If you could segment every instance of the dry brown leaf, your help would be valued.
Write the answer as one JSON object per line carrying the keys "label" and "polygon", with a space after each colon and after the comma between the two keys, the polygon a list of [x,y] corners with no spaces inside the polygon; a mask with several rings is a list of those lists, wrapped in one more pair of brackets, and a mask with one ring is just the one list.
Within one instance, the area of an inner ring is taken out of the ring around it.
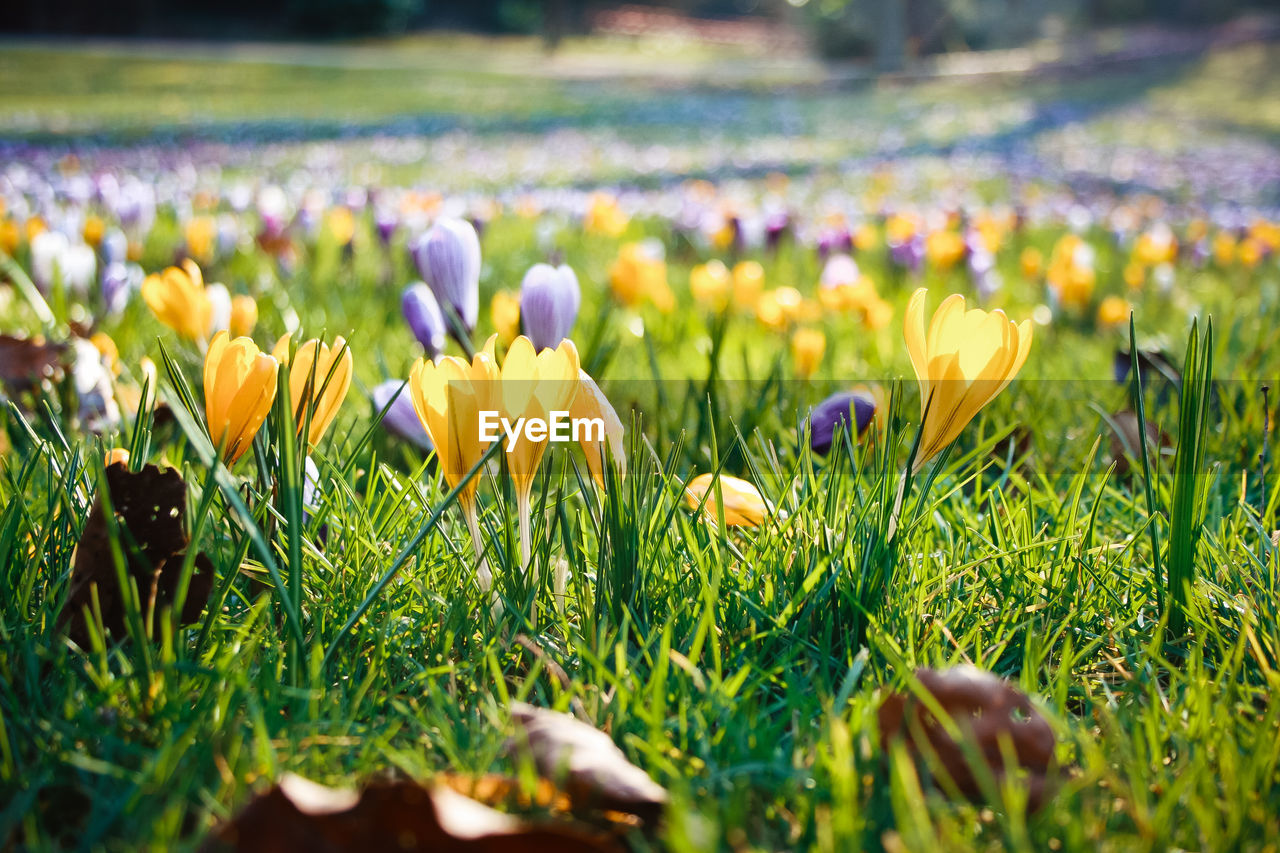
{"label": "dry brown leaf", "polygon": [[[1111,437],[1111,452],[1115,465],[1116,476],[1127,476],[1131,469],[1131,459],[1141,465],[1141,446],[1137,415],[1131,411],[1122,411],[1113,414],[1110,419],[1113,427]],[[1170,436],[1159,429],[1148,420],[1146,424],[1146,444],[1150,453],[1171,457],[1173,452],[1173,442]]]}
{"label": "dry brown leaf", "polygon": [[[60,616],[60,626],[70,623],[69,636],[80,645],[86,645],[89,631],[83,613],[86,606],[92,613],[95,587],[104,626],[118,638],[125,636],[125,607],[115,570],[101,489],[105,488],[120,529],[128,576],[136,583],[145,613],[150,610],[158,616],[164,606],[173,602],[188,544],[185,527],[186,485],[177,469],[147,465],[139,472],[130,472],[122,462],[105,467],[105,477],[75,550],[68,600]],[[211,591],[215,567],[204,554],[198,554],[179,622],[185,624],[198,620]]]}
{"label": "dry brown leaf", "polygon": [[29,339],[0,334],[0,383],[12,394],[19,394],[37,386],[46,379],[56,379],[63,371],[62,357],[66,349],[66,344],[49,342],[39,337]]}
{"label": "dry brown leaf", "polygon": [[276,787],[252,800],[235,819],[215,831],[202,846],[203,851],[235,851],[239,853],[292,853],[298,851],[321,853],[363,853],[367,851],[430,851],[434,853],[614,853],[620,849],[614,842],[564,826],[535,826],[493,809],[444,786],[428,788],[409,781],[377,782],[360,792],[332,789],[293,775],[285,775]]}
{"label": "dry brown leaf", "polygon": [[608,735],[568,715],[517,702],[512,704],[511,711],[517,729],[515,743],[517,749],[527,749],[540,774],[561,786],[575,805],[634,814],[649,823],[659,818],[667,801],[667,792],[644,771],[631,763]]}
{"label": "dry brown leaf", "polygon": [[[1011,745],[1016,764],[1028,772],[1029,806],[1034,812],[1044,801],[1049,773],[1054,759],[1055,738],[1047,721],[1032,705],[1027,696],[993,674],[966,664],[945,670],[920,669],[914,674],[923,690],[928,691],[955,724],[960,734],[983,758],[992,776],[998,781],[1006,772],[1002,741]],[[912,693],[891,693],[880,706],[878,716],[882,749],[896,738],[904,738],[909,750],[918,758],[934,755],[962,794],[977,801],[982,798],[981,788],[961,742],[954,740],[928,706]]]}

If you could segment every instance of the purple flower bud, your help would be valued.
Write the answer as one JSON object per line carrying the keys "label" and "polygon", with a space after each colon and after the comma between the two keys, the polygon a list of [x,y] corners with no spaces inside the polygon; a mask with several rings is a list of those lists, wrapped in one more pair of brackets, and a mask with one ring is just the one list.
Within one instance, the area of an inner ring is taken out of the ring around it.
{"label": "purple flower bud", "polygon": [[426,351],[427,357],[434,360],[444,350],[447,327],[444,318],[434,293],[422,282],[414,282],[404,289],[402,300],[402,311],[406,321],[415,337]]}
{"label": "purple flower bud", "polygon": [[101,279],[101,291],[104,304],[108,313],[114,315],[120,313],[124,308],[129,298],[131,281],[130,270],[124,263],[114,262],[105,267]]}
{"label": "purple flower bud", "polygon": [[386,407],[386,413],[381,423],[391,434],[408,441],[427,451],[431,450],[433,446],[429,436],[418,418],[407,387],[402,391],[388,409],[388,403],[404,383],[393,379],[379,384],[370,391],[373,404],[380,413]]}
{"label": "purple flower bud", "polygon": [[819,455],[827,455],[833,443],[835,431],[847,424],[856,424],[855,434],[860,437],[871,424],[876,410],[876,402],[870,393],[865,391],[839,392],[825,399],[814,408],[810,417],[810,442],[812,450]]}
{"label": "purple flower bud", "polygon": [[578,281],[573,269],[566,265],[555,267],[540,262],[530,268],[523,279],[521,287],[521,318],[524,331],[538,351],[547,348],[554,349],[572,330],[580,305],[581,295]]}
{"label": "purple flower bud", "polygon": [[469,222],[451,218],[442,218],[418,240],[413,248],[413,258],[419,272],[430,287],[439,303],[451,306],[461,319],[468,332],[474,329],[478,315],[481,256],[479,239],[475,229]]}

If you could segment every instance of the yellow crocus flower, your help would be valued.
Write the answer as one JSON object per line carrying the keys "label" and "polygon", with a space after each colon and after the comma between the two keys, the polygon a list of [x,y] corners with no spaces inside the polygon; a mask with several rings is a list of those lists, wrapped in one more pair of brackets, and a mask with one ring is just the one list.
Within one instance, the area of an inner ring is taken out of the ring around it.
{"label": "yellow crocus flower", "polygon": [[213,306],[205,290],[201,271],[194,261],[185,259],[181,268],[172,265],[161,273],[147,276],[141,288],[143,298],[157,319],[187,339],[196,342],[204,341],[209,331],[213,317]]}
{"label": "yellow crocus flower", "polygon": [[520,298],[509,290],[503,290],[494,294],[491,301],[490,312],[491,320],[500,340],[506,345],[511,343],[519,333],[520,325]]}
{"label": "yellow crocus flower", "polygon": [[584,371],[580,369],[578,390],[569,411],[571,420],[579,423],[599,418],[604,424],[604,440],[598,440],[585,428],[580,443],[583,449],[591,475],[599,486],[604,487],[604,449],[607,444],[613,462],[622,477],[626,476],[626,465],[625,448],[623,443],[624,427],[618,415],[595,381]]}
{"label": "yellow crocus flower", "polygon": [[[486,453],[491,443],[480,439],[480,411],[496,411],[500,374],[494,354],[496,335],[490,337],[484,348],[475,353],[470,363],[454,356],[444,356],[436,363],[425,357],[416,362],[410,374],[409,392],[416,414],[432,441],[443,476],[451,488],[456,488],[469,471]],[[476,507],[477,479],[472,479],[460,491],[458,501],[469,529],[478,560],[478,578],[481,588],[487,591],[492,584],[492,576],[484,560]]]}
{"label": "yellow crocus flower", "polygon": [[922,436],[914,467],[916,471],[950,444],[976,414],[1009,384],[1025,362],[1032,340],[1031,321],[1015,324],[1002,311],[966,310],[964,296],[952,294],[939,306],[927,328],[924,315],[927,290],[922,287],[913,294],[907,307],[904,328],[906,343],[919,384],[922,410]]}
{"label": "yellow crocus flower", "polygon": [[312,410],[306,445],[310,447],[317,445],[335,417],[349,389],[353,371],[353,359],[345,340],[339,335],[332,346],[325,345],[318,339],[311,339],[300,345],[289,365],[290,375],[289,379],[292,408],[300,435],[306,423],[307,411]]}
{"label": "yellow crocus flower", "polygon": [[[513,341],[502,367],[502,410],[513,423],[520,418],[549,420],[553,411],[569,411],[577,392],[580,369],[579,355],[573,342],[566,337],[555,350],[546,349],[538,353],[528,337],[521,335]],[[506,453],[509,469],[515,484],[517,496],[528,493],[549,440],[534,441],[521,436]]]}
{"label": "yellow crocus flower", "polygon": [[[761,526],[771,511],[771,507],[754,485],[747,481],[721,473],[719,480],[724,509],[725,525],[755,527]],[[685,504],[695,511],[701,504],[703,516],[714,524],[719,518],[713,488],[713,478],[709,472],[693,477],[684,491]]]}
{"label": "yellow crocus flower", "polygon": [[791,346],[793,361],[796,374],[801,378],[807,378],[812,375],[820,364],[825,353],[826,345],[826,339],[824,334],[821,330],[809,328],[800,328],[792,335]]}
{"label": "yellow crocus flower", "polygon": [[220,331],[214,338],[206,355],[204,369],[204,386],[206,417],[212,442],[220,450],[227,465],[231,467],[249,447],[271,408],[277,392],[278,363],[275,358],[260,351],[255,343],[247,337],[231,338],[226,331]]}
{"label": "yellow crocus flower", "polygon": [[253,331],[258,319],[258,309],[256,301],[250,296],[241,294],[234,297],[231,302],[230,329],[232,334],[241,336],[250,335]]}

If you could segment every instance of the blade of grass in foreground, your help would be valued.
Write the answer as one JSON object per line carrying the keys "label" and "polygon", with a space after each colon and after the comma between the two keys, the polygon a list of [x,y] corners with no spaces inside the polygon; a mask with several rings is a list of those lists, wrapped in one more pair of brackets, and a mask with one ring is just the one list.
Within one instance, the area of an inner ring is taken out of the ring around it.
{"label": "blade of grass in foreground", "polygon": [[1167,625],[1167,640],[1173,641],[1185,634],[1187,609],[1190,602],[1195,570],[1195,554],[1201,527],[1199,520],[1201,514],[1196,497],[1196,481],[1204,462],[1204,444],[1212,379],[1212,323],[1210,319],[1202,340],[1198,338],[1197,323],[1193,321],[1181,390],[1178,445],[1175,462],[1169,550],[1167,599],[1169,614]]}

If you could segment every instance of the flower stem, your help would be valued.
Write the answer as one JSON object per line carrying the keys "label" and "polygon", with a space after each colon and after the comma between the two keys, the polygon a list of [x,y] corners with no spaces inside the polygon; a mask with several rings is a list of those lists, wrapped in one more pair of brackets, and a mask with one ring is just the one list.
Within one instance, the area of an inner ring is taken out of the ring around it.
{"label": "flower stem", "polygon": [[462,510],[469,530],[477,560],[477,580],[481,591],[487,592],[491,589],[493,580],[491,571],[488,566],[481,543],[481,535],[478,523],[477,505],[473,502],[463,504]]}

